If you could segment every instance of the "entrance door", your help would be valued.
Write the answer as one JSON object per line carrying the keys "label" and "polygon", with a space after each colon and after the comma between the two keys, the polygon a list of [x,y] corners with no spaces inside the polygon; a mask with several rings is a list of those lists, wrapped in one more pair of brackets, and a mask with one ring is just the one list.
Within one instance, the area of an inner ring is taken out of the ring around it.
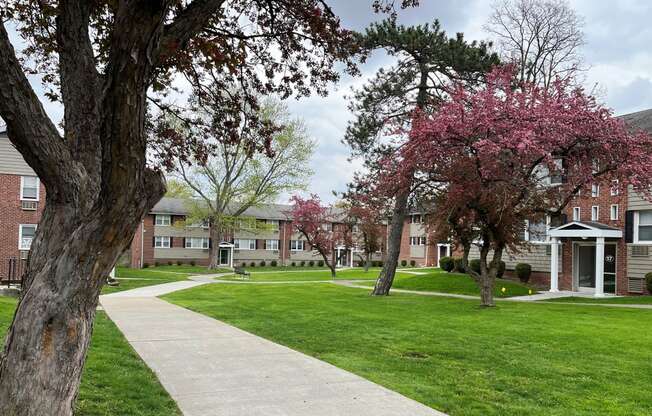
{"label": "entrance door", "polygon": [[220,265],[229,265],[229,249],[221,248],[219,253]]}
{"label": "entrance door", "polygon": [[583,245],[579,245],[578,262],[578,268],[579,288],[595,288],[595,246]]}
{"label": "entrance door", "polygon": [[616,284],[616,245],[612,244],[605,244],[604,271],[604,293],[611,293],[615,294]]}
{"label": "entrance door", "polygon": [[447,253],[447,247],[445,246],[439,246],[439,259],[446,257]]}

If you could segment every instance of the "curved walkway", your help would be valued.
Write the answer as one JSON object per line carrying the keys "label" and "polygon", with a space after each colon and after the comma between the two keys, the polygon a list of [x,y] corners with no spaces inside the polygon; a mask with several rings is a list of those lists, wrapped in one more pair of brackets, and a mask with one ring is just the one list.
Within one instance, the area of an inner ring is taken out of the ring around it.
{"label": "curved walkway", "polygon": [[334,366],[208,317],[171,304],[156,297],[164,294],[213,282],[222,275],[194,276],[192,281],[182,281],[140,288],[101,296],[100,301],[104,309],[148,366],[154,370],[162,384],[186,416],[441,416],[445,415],[406,397]]}

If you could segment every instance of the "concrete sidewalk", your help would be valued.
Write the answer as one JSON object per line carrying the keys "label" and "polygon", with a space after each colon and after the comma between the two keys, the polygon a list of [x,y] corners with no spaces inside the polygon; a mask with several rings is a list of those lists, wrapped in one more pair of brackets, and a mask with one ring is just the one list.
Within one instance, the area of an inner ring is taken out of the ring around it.
{"label": "concrete sidewalk", "polygon": [[106,295],[99,298],[103,307],[147,365],[154,370],[162,384],[186,416],[439,416],[446,415],[348,372],[316,359],[269,341],[208,317],[168,303],[154,296],[206,283],[205,282],[177,282]]}

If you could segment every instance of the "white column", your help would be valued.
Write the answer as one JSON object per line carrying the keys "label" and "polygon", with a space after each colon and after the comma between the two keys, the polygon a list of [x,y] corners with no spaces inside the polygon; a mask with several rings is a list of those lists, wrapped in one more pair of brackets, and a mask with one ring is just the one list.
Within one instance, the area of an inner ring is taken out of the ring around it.
{"label": "white column", "polygon": [[452,245],[448,244],[446,246],[446,254],[447,252],[446,256],[449,257],[451,256],[451,246]]}
{"label": "white column", "polygon": [[604,297],[604,251],[605,241],[604,237],[597,237],[596,240],[595,265],[595,297]]}
{"label": "white column", "polygon": [[559,279],[558,272],[559,260],[558,249],[559,243],[557,237],[551,237],[551,273],[550,292],[559,292],[559,285],[558,281]]}
{"label": "white column", "polygon": [[232,246],[230,246],[230,268],[233,268],[234,247]]}

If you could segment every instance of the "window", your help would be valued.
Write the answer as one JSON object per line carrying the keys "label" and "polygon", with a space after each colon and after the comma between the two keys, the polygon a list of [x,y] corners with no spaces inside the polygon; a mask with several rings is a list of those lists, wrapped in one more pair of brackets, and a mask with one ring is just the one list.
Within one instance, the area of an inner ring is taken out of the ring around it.
{"label": "window", "polygon": [[599,196],[600,189],[598,184],[593,184],[591,190],[591,196],[594,197],[594,198]]}
{"label": "window", "polygon": [[592,206],[591,211],[591,221],[599,221],[599,206]]}
{"label": "window", "polygon": [[553,172],[549,174],[549,181],[550,185],[558,185],[563,183],[563,163],[562,159],[555,159],[553,163],[554,163],[554,168]]}
{"label": "window", "polygon": [[269,239],[267,240],[266,241],[266,250],[271,250],[269,251],[278,250],[279,248],[279,240],[275,239]]}
{"label": "window", "polygon": [[611,190],[610,192],[611,196],[618,196],[619,194],[619,182],[617,179],[612,181],[612,185]]}
{"label": "window", "polygon": [[187,223],[187,227],[196,228],[200,228],[198,227],[205,228],[209,228],[209,221],[207,220],[201,220],[199,221],[188,224]]}
{"label": "window", "polygon": [[534,242],[543,242],[547,241],[547,232],[549,228],[550,221],[547,215],[543,221],[536,222],[532,221],[526,221],[525,241]]}
{"label": "window", "polygon": [[416,223],[414,224],[422,223],[423,221],[422,215],[418,214],[413,214],[415,215],[411,215],[411,223]]}
{"label": "window", "polygon": [[271,230],[278,231],[279,229],[279,220],[266,220],[266,222],[268,226]]}
{"label": "window", "polygon": [[155,236],[154,245],[154,247],[159,248],[170,248],[170,237],[166,236]]}
{"label": "window", "polygon": [[238,227],[241,229],[252,229],[256,228],[255,223],[255,219],[249,218],[245,218],[243,219],[239,219],[238,222]]}
{"label": "window", "polygon": [[185,248],[194,249],[208,249],[209,247],[209,239],[204,237],[186,237],[185,240]]}
{"label": "window", "polygon": [[573,221],[581,221],[581,208],[579,207],[574,207],[573,210]]}
{"label": "window", "polygon": [[426,244],[426,237],[410,237],[410,245],[415,246],[422,246]]}
{"label": "window", "polygon": [[638,211],[635,220],[635,233],[636,235],[635,242],[652,242],[652,210]]}
{"label": "window", "polygon": [[256,240],[254,239],[235,239],[234,242],[234,247],[235,249],[244,250],[256,250]]}
{"label": "window", "polygon": [[619,218],[619,205],[615,204],[610,206],[610,219],[613,221],[617,221]]}
{"label": "window", "polygon": [[155,225],[160,226],[170,226],[171,224],[171,216],[169,215],[156,215],[155,218]]}
{"label": "window", "polygon": [[326,231],[331,231],[333,226],[331,223],[325,223],[323,224],[322,225],[322,229]]}
{"label": "window", "polygon": [[31,224],[21,224],[19,227],[19,250],[29,250],[31,246],[36,231],[37,225]]}
{"label": "window", "polygon": [[20,200],[39,201],[39,181],[38,177],[34,176],[22,176],[21,179]]}
{"label": "window", "polygon": [[303,251],[304,249],[304,241],[302,240],[291,240],[290,243],[290,250],[293,251]]}
{"label": "window", "polygon": [[353,224],[352,227],[352,231],[353,233],[357,233],[360,232],[360,228],[359,224]]}

